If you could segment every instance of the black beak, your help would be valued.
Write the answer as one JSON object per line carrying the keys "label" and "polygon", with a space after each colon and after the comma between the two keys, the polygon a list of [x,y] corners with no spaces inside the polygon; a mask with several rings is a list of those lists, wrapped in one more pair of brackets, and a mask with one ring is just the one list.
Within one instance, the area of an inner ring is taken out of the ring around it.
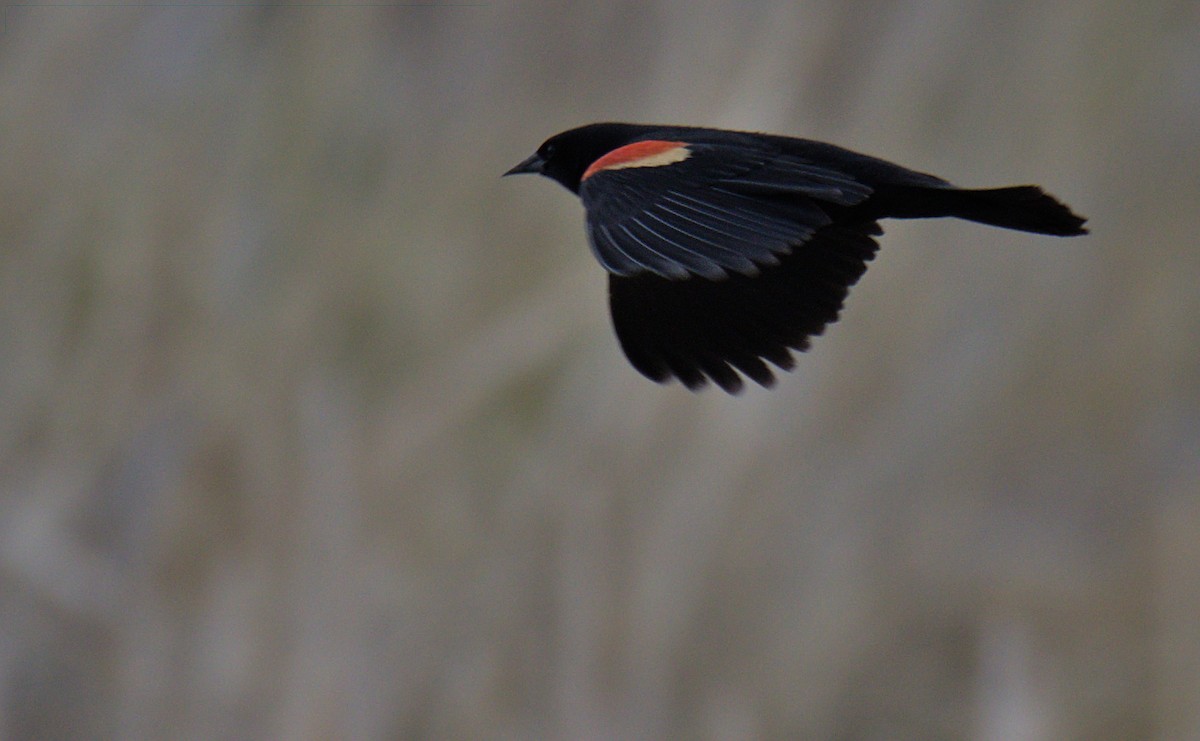
{"label": "black beak", "polygon": [[503,176],[532,173],[533,174],[541,174],[545,161],[539,154],[535,153],[505,173]]}

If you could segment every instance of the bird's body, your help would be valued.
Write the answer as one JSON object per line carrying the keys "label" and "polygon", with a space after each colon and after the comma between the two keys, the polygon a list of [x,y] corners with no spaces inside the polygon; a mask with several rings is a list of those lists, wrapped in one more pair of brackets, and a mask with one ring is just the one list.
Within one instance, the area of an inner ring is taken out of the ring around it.
{"label": "bird's body", "polygon": [[879,218],[957,217],[1001,227],[1057,236],[1082,235],[1085,220],[1036,186],[962,190],[941,179],[829,144],[787,137],[691,127],[595,124],[557,134],[507,174],[538,173],[556,180],[580,197],[587,212],[587,232],[593,253],[609,273],[610,306],[616,334],[628,359],[642,374],[661,383],[675,377],[694,390],[711,380],[732,394],[742,388],[740,373],[767,387],[775,380],[767,362],[787,371],[793,367],[792,350],[806,350],[810,338],[836,319],[849,289],[861,276],[875,253]]}

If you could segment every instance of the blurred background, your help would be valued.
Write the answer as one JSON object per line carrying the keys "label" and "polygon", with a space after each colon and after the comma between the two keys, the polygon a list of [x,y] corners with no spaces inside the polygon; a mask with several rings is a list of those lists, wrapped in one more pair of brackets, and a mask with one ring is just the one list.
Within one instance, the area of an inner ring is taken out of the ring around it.
{"label": "blurred background", "polygon": [[[766,3],[660,1],[572,5],[532,2],[433,5],[7,5],[0,37],[0,735],[6,739],[1200,739],[1200,5],[1192,1],[997,3],[990,0]],[[771,392],[754,389],[736,398],[649,383],[626,365],[608,325],[604,275],[587,250],[579,202],[549,180],[498,178],[552,133],[597,119],[711,125],[821,138],[977,187],[1038,182],[1090,218],[1091,236],[1063,241],[955,222],[889,222],[880,254],[830,329]]]}

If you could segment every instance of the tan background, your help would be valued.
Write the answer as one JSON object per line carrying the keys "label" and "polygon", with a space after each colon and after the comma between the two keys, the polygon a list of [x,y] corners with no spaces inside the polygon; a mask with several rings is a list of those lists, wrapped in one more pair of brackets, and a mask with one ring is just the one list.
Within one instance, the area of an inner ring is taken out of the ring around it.
{"label": "tan background", "polygon": [[[0,728],[2,738],[243,739],[1200,739],[1200,4],[1193,2],[830,2],[491,3],[456,7],[8,7],[0,40]],[[974,186],[1040,182],[1091,219],[1092,237],[1063,241],[950,222],[890,223],[882,252],[836,324],[773,390],[732,398],[652,385],[627,367],[607,326],[603,275],[586,250],[579,203],[549,180],[498,178],[552,132],[600,119],[718,125],[824,138]]]}

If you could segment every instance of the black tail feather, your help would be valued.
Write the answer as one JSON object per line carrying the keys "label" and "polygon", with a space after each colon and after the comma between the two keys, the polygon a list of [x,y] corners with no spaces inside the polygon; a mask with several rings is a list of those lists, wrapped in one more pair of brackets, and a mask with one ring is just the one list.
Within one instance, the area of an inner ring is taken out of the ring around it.
{"label": "black tail feather", "polygon": [[1084,223],[1086,219],[1075,214],[1064,204],[1038,187],[1030,185],[989,189],[967,190],[956,190],[951,202],[955,207],[954,216],[990,225],[1030,232],[1060,236],[1073,236],[1087,233]]}
{"label": "black tail feather", "polygon": [[933,188],[906,188],[891,195],[889,215],[902,218],[955,217],[999,227],[1054,236],[1073,236],[1086,234],[1085,218],[1073,213],[1070,208],[1037,186],[1026,185],[987,189]]}

